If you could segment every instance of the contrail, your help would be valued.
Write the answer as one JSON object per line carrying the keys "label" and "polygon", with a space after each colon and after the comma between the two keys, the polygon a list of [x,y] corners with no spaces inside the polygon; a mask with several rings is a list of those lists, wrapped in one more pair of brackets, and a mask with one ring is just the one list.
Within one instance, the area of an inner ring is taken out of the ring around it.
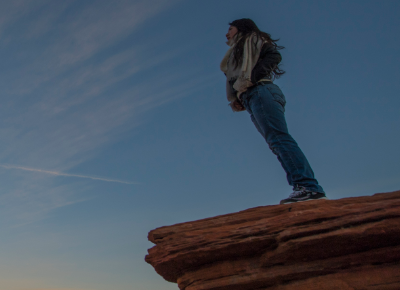
{"label": "contrail", "polygon": [[1,167],[8,169],[18,169],[28,171],[38,172],[48,174],[59,176],[76,177],[81,178],[85,178],[95,180],[99,180],[109,182],[113,182],[127,184],[136,184],[138,183],[123,181],[119,180],[111,179],[96,177],[81,175],[73,174],[61,173],[63,172],[50,171],[39,169],[26,167],[11,165],[4,165],[0,164],[0,168]]}

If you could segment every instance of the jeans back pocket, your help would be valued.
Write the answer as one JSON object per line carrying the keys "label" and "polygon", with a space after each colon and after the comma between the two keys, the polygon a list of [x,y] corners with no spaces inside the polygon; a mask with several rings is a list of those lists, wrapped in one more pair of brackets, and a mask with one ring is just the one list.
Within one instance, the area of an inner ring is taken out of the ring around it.
{"label": "jeans back pocket", "polygon": [[286,103],[286,100],[284,95],[280,88],[277,85],[273,84],[266,84],[267,88],[273,96],[274,100],[278,102],[284,107]]}

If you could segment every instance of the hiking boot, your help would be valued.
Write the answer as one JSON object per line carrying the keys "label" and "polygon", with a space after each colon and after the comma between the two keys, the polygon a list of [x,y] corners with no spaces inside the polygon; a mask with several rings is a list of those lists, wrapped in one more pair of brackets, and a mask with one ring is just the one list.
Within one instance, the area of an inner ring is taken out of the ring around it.
{"label": "hiking boot", "polygon": [[315,192],[310,191],[306,189],[303,187],[298,187],[296,188],[295,188],[294,192],[289,195],[289,198],[281,200],[279,204],[285,204],[297,202],[309,201],[321,199],[327,199],[325,193]]}

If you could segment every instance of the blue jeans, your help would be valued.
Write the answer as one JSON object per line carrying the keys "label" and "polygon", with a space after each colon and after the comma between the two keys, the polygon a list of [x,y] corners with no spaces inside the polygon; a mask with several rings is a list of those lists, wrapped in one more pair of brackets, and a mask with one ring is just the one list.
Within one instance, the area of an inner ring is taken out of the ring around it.
{"label": "blue jeans", "polygon": [[288,184],[294,187],[303,187],[311,191],[324,193],[323,189],[314,177],[313,171],[305,156],[295,141],[288,132],[287,126],[284,114],[285,110],[284,108],[286,103],[285,97],[280,89],[277,85],[271,83],[269,84],[262,84],[250,88],[241,95],[242,102],[244,106],[249,113],[252,121],[258,130],[265,139],[271,150],[276,155],[287,175]]}

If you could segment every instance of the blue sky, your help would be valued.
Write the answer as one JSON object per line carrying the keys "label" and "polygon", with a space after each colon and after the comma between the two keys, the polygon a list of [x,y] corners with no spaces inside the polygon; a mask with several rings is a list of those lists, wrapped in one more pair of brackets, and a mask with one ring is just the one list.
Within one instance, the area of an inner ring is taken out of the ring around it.
{"label": "blue sky", "polygon": [[0,2],[0,137],[0,230],[0,289],[5,290],[122,290],[178,289],[176,285],[163,281],[144,260],[147,249],[153,245],[147,241],[147,232],[157,227],[233,212],[256,206],[276,204],[291,192],[279,163],[253,125],[247,113],[233,113],[226,104],[224,75],[219,71],[219,64],[226,51],[225,36],[230,21],[245,17],[252,18],[262,30],[268,32],[284,46],[282,67],[288,72],[277,82],[287,98],[286,114],[289,130],[307,156],[319,181],[331,199],[400,190],[399,118],[400,98],[400,32],[400,1],[289,1],[164,1],[158,0],[136,1],[84,1],[12,0]]}

